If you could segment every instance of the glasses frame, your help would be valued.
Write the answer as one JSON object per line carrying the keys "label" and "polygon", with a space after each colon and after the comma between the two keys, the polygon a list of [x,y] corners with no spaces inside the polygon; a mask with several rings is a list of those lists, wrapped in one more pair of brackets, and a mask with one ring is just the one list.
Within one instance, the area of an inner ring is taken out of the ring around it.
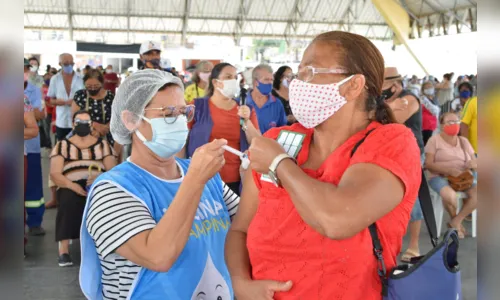
{"label": "glasses frame", "polygon": [[[304,67],[299,69],[298,73],[296,74],[296,78],[300,80],[305,82],[309,82],[313,79],[315,75],[320,74],[347,74],[349,73],[345,70],[341,68],[317,68],[310,66],[306,66]],[[311,76],[309,77],[311,78],[301,78],[301,74],[303,74],[306,73]]]}
{"label": "glasses frame", "polygon": [[77,124],[90,124],[90,125],[92,124],[92,120],[82,120],[78,118],[75,118],[74,122],[72,123]]}
{"label": "glasses frame", "polygon": [[[156,108],[147,108],[143,111],[161,111],[163,114],[163,120],[164,118],[165,123],[170,125],[174,123],[181,114],[186,116],[187,122],[191,122],[193,120],[194,116],[195,106],[193,105],[188,105],[180,107],[174,106],[168,106]],[[192,114],[191,117],[188,117],[188,110],[192,110]],[[167,118],[176,118],[171,122],[167,121]],[[179,108],[185,109],[185,112],[183,113],[179,111]],[[171,111],[167,116],[166,112],[167,109]],[[175,116],[171,115],[177,112],[178,112]]]}

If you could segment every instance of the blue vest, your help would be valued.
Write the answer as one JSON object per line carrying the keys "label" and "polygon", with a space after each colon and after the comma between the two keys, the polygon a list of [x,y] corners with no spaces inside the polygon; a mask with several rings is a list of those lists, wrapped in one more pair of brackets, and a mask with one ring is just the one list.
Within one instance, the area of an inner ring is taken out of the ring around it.
{"label": "blue vest", "polygon": [[[195,110],[195,114],[194,118],[195,122],[191,130],[189,135],[189,139],[187,147],[187,153],[188,157],[192,157],[193,154],[197,148],[206,144],[210,142],[210,137],[213,127],[213,121],[210,113],[209,102],[208,104],[209,98],[198,98],[194,100]],[[245,133],[240,127],[240,151],[242,152],[246,151],[249,147],[246,137]]]}
{"label": "blue vest", "polygon": [[[205,293],[204,299],[234,299],[230,276],[224,261],[224,248],[225,238],[230,225],[230,218],[222,196],[223,188],[220,176],[216,175],[206,185],[202,194],[189,239],[180,255],[168,272],[155,272],[142,267],[132,285],[127,299],[173,300],[198,299],[197,295]],[[111,170],[99,176],[96,180],[88,194],[92,195],[92,190],[99,182],[111,182],[125,190],[139,199],[146,205],[157,224],[170,205],[181,183],[175,183],[162,181],[134,164],[130,162],[124,162]],[[80,284],[83,292],[87,298],[93,300],[102,299],[102,271],[95,244],[85,225],[90,204],[88,199],[85,209],[81,231],[81,251]],[[186,174],[190,160],[177,159],[178,163]]]}

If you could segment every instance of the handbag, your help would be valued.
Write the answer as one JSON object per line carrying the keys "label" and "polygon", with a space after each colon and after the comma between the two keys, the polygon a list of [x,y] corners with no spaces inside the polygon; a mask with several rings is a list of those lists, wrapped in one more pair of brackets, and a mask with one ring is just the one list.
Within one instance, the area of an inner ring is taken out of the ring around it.
{"label": "handbag", "polygon": [[[458,176],[447,176],[448,181],[450,186],[453,190],[458,191],[460,192],[465,191],[471,188],[474,182],[474,178],[473,174],[471,170],[466,170]],[[463,142],[461,137],[459,137],[458,136],[460,145],[464,153],[465,164],[469,161],[467,158],[468,157],[464,146],[463,147]]]}
{"label": "handbag", "polygon": [[[426,225],[430,235],[433,248],[428,254],[411,259],[410,264],[402,264],[391,270],[387,270],[384,262],[382,245],[378,236],[377,227],[375,223],[369,226],[369,230],[372,240],[374,255],[378,263],[378,274],[382,283],[382,296],[384,300],[462,300],[461,275],[458,260],[458,253],[459,243],[457,231],[453,229],[448,230],[440,242],[438,241],[436,223],[430,193],[424,171],[421,171],[422,181],[419,190],[419,198]],[[370,130],[361,141],[356,144],[351,153],[351,158],[357,149],[371,132]]]}

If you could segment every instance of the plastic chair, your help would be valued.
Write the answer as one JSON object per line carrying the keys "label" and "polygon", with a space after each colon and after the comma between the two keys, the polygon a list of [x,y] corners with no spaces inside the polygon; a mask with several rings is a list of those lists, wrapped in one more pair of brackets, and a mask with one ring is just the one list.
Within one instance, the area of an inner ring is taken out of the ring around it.
{"label": "plastic chair", "polygon": [[[433,205],[436,222],[437,230],[438,234],[441,234],[444,212],[444,208],[443,204],[442,199],[439,194],[437,194],[434,190],[430,189],[430,192]],[[477,210],[472,211],[472,230],[471,235],[475,238],[477,234]],[[462,192],[457,192],[457,213],[459,212],[463,204],[463,199],[467,198],[466,194]]]}

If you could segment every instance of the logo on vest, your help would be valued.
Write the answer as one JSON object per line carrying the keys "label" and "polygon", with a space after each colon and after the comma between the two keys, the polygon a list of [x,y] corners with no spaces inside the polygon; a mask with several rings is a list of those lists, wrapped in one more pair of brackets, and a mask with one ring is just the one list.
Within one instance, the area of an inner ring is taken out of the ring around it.
{"label": "logo on vest", "polygon": [[228,215],[225,211],[223,204],[217,201],[213,200],[204,199],[200,201],[194,220],[192,229],[190,235],[196,238],[221,231],[221,230],[226,231],[229,229],[230,223]]}
{"label": "logo on vest", "polygon": [[195,290],[192,295],[191,300],[218,299],[226,300],[230,300],[230,290],[227,284],[222,275],[218,270],[214,264],[209,253],[203,273],[199,282]]}

